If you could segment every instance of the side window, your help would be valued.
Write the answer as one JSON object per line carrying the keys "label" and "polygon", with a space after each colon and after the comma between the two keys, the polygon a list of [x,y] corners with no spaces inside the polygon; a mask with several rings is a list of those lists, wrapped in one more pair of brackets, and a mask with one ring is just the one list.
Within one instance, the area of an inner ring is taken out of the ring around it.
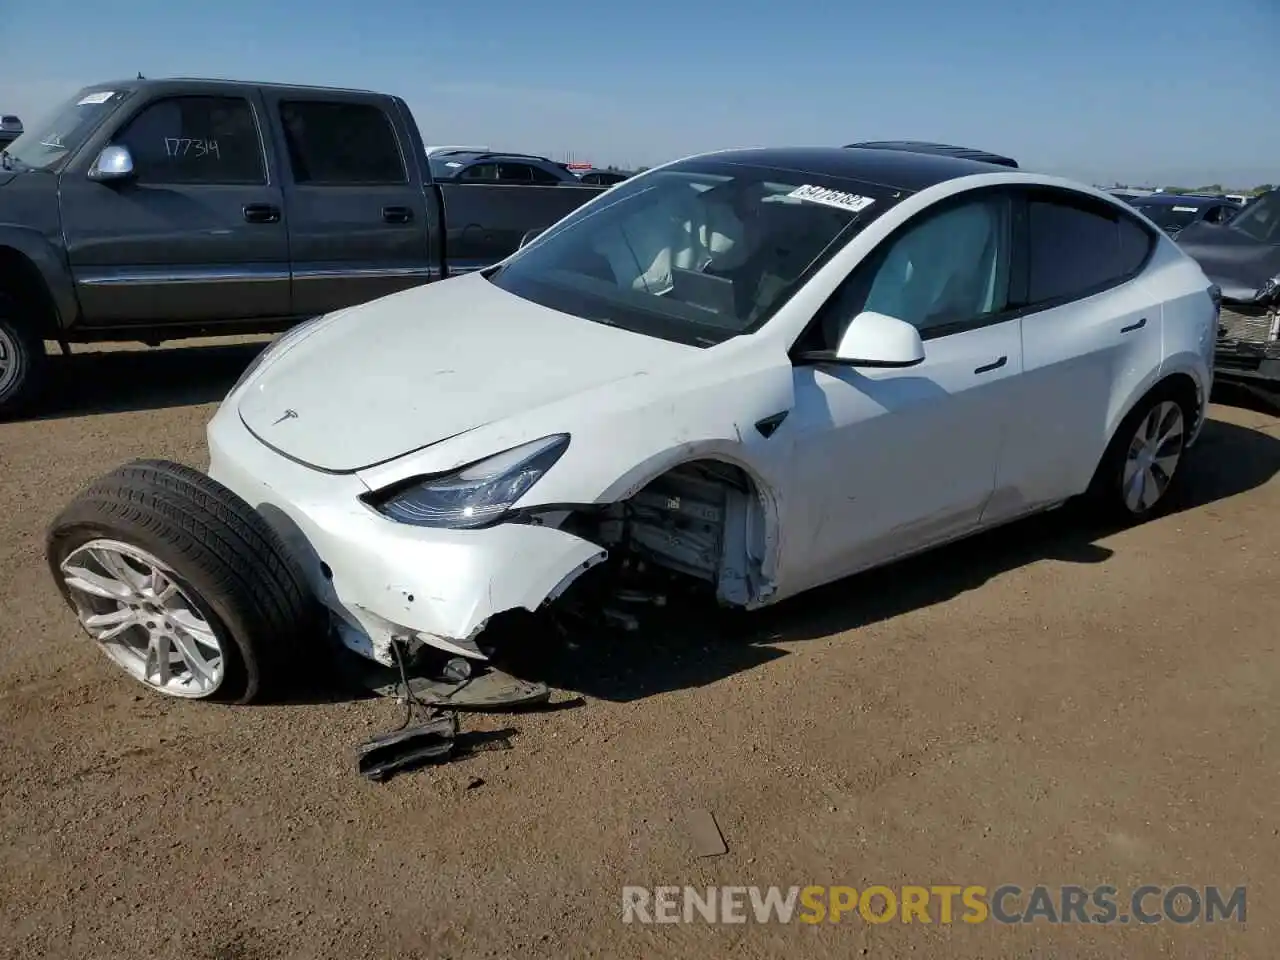
{"label": "side window", "polygon": [[300,184],[341,185],[398,185],[409,182],[395,130],[389,118],[381,109],[368,103],[309,101],[281,101],[280,112],[294,180]]}
{"label": "side window", "polygon": [[461,175],[460,179],[468,181],[474,181],[478,180],[489,181],[493,181],[498,179],[498,166],[494,163],[479,163],[466,168]]}
{"label": "side window", "polygon": [[[1028,254],[1029,260],[1028,305],[1064,302],[1089,295],[1123,281],[1137,269],[1147,252],[1135,260],[1133,253],[1135,238],[1127,228],[1128,224],[1118,211],[1074,203],[1066,199],[1032,198],[1028,205]],[[1124,249],[1130,250],[1128,257],[1121,254]]]}
{"label": "side window", "polygon": [[1126,216],[1120,216],[1118,223],[1118,240],[1119,252],[1115,264],[1115,270],[1121,276],[1127,276],[1135,273],[1143,266],[1157,240],[1138,223]]}
{"label": "side window", "polygon": [[115,136],[112,143],[127,147],[132,155],[138,182],[144,184],[261,184],[266,182],[265,164],[259,132],[252,108],[247,100],[236,97],[192,96],[166,98],[149,104]]}
{"label": "side window", "polygon": [[562,181],[549,171],[537,166],[530,166],[530,172],[534,183],[544,185],[552,185],[560,183]]}
{"label": "side window", "polygon": [[530,165],[525,164],[508,162],[498,164],[498,181],[506,183],[520,183],[527,184],[533,181]]}
{"label": "side window", "polygon": [[855,270],[819,313],[823,348],[835,350],[846,326],[861,312],[877,312],[914,324],[926,340],[958,332],[1007,309],[1012,246],[1011,203],[1007,196],[992,194],[937,212],[925,211],[920,221],[889,237],[868,259]]}

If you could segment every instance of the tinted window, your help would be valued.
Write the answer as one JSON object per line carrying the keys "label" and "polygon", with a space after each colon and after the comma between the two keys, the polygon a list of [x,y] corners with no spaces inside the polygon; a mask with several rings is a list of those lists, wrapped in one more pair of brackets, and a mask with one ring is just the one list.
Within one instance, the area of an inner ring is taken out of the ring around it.
{"label": "tinted window", "polygon": [[175,97],[157,101],[146,107],[113,139],[113,143],[127,147],[132,155],[138,181],[142,183],[171,184],[197,183],[258,184],[265,182],[265,165],[259,133],[251,106],[245,99],[230,97]]}
{"label": "tinted window", "polygon": [[1142,267],[1155,243],[1155,238],[1138,223],[1127,217],[1121,217],[1118,222],[1119,240],[1119,252],[1116,262],[1116,272],[1123,277],[1135,273]]}
{"label": "tinted window", "polygon": [[332,184],[402,184],[407,182],[406,171],[393,125],[385,113],[377,107],[367,104],[313,101],[281,102],[280,113],[294,178],[297,183]]}
{"label": "tinted window", "polygon": [[498,164],[498,179],[503,182],[532,183],[532,170],[528,164],[506,162]]}
{"label": "tinted window", "polygon": [[[1119,282],[1135,270],[1132,255],[1126,260],[1122,255],[1122,221],[1119,212],[1045,199],[1032,199],[1029,204],[1029,280],[1028,303],[1036,304],[1082,297]],[[1133,240],[1131,236],[1126,243],[1131,249]]]}
{"label": "tinted window", "polygon": [[498,165],[495,163],[481,163],[470,166],[462,172],[460,179],[467,180],[485,180],[492,181],[498,179]]}
{"label": "tinted window", "polygon": [[1280,243],[1280,191],[1274,191],[1257,198],[1237,216],[1232,219],[1230,226],[1254,240],[1264,243]]}
{"label": "tinted window", "polygon": [[549,171],[536,166],[530,166],[530,172],[534,183],[541,184],[558,184],[562,180]]}

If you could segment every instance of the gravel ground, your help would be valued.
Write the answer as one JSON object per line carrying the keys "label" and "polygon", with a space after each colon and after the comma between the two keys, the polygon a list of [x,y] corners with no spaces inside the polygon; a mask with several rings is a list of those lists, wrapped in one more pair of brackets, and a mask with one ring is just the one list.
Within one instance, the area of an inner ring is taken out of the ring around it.
{"label": "gravel ground", "polygon": [[[395,703],[317,695],[309,702],[249,709],[164,701],[135,686],[88,643],[57,596],[42,557],[43,529],[62,504],[93,476],[132,456],[162,456],[204,467],[203,423],[256,348],[253,344],[86,351],[58,363],[59,401],[46,418],[0,426],[0,957],[150,958],[569,957],[1272,957],[1280,886],[1280,661],[1277,657],[1280,419],[1261,411],[1215,404],[1176,511],[1142,527],[1102,536],[1083,533],[1069,512],[1038,518],[759,613],[748,634],[700,626],[560,657],[548,669],[561,710],[464,719],[467,730],[498,733],[467,759],[374,785],[354,774],[353,745],[400,722]],[[622,924],[623,885],[984,885],[1247,885],[1248,923],[1122,925],[870,924],[853,915],[834,925]],[[692,810],[713,811],[729,849],[720,857],[696,858],[685,825]]]}

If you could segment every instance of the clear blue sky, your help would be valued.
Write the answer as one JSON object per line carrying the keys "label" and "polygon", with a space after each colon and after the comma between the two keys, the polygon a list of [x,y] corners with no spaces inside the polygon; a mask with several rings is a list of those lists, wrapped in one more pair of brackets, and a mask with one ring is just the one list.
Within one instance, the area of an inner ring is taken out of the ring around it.
{"label": "clear blue sky", "polygon": [[477,3],[418,0],[291,0],[0,0],[0,108],[31,121],[84,84],[137,75],[214,76],[367,87],[400,94],[409,101],[428,143],[478,143],[622,164],[650,164],[701,150],[733,146],[904,138],[957,142],[1010,153],[1029,166],[1095,181],[1224,182],[1237,187],[1280,180],[1280,76],[1275,52],[1280,33],[1280,0],[954,0],[769,0],[595,0],[581,9],[564,0],[487,0]]}

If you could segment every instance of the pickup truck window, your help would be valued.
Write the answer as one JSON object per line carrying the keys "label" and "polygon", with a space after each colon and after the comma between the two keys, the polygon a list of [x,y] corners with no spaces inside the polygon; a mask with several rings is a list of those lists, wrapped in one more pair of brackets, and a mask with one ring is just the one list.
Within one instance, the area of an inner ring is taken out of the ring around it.
{"label": "pickup truck window", "polygon": [[309,100],[280,102],[280,113],[294,179],[299,184],[328,185],[400,185],[408,182],[405,163],[393,125],[382,109],[370,104]]}
{"label": "pickup truck window", "polygon": [[157,100],[144,107],[113,139],[113,143],[127,147],[132,155],[138,182],[144,184],[262,184],[266,182],[266,170],[261,138],[253,109],[247,100],[237,97],[201,96],[179,96]]}

